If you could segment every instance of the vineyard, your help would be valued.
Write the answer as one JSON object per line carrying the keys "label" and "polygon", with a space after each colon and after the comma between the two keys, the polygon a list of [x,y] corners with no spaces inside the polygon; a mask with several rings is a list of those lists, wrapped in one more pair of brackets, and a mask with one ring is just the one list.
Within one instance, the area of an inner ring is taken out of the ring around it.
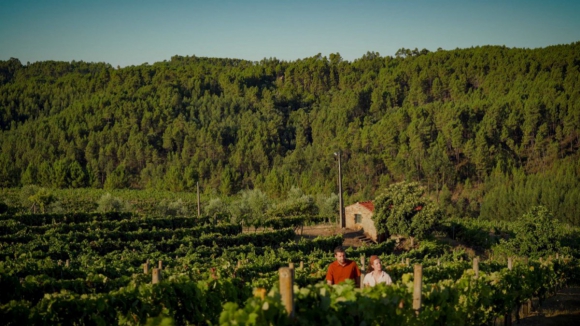
{"label": "vineyard", "polygon": [[[255,61],[177,55],[161,62],[121,68],[104,63],[45,61],[23,64],[16,58],[0,62],[0,324],[15,325],[507,325],[541,306],[563,287],[580,284],[580,42],[534,49],[485,46],[438,51],[400,49],[393,58],[371,51],[350,63],[337,53],[291,61],[273,58]],[[394,284],[359,289],[352,281],[327,286],[325,276],[336,246],[347,246],[346,256],[364,267],[371,255],[377,255]],[[335,231],[303,236],[303,229],[333,225]],[[346,230],[352,227],[370,242],[358,245]]]}
{"label": "vineyard", "polygon": [[[347,255],[355,260],[375,254],[380,256],[394,281],[394,285],[357,289],[351,281],[331,287],[324,282],[327,265],[334,260],[333,249],[344,242],[342,235],[296,240],[294,227],[304,222],[305,218],[288,218],[265,223],[268,227],[261,231],[243,232],[239,224],[224,223],[208,217],[158,217],[124,213],[72,213],[68,214],[0,215],[0,316],[6,325],[50,324],[107,325],[115,324],[132,325],[166,323],[180,325],[385,325],[473,325],[492,324],[535,298],[541,302],[555,290],[574,280],[578,270],[577,260],[568,256],[532,258],[499,256],[474,264],[463,250],[454,250],[438,241],[424,240],[408,251],[394,255],[395,242],[391,240],[379,244],[347,249]],[[290,313],[285,306],[280,291],[280,269],[292,266],[293,309]],[[420,264],[422,272],[420,287],[421,306],[414,308],[414,271]]]}

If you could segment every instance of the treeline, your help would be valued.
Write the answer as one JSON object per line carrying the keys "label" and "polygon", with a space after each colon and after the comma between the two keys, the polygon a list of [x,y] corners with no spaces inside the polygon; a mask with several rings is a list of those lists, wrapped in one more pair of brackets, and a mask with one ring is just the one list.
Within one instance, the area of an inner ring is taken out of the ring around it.
{"label": "treeline", "polygon": [[393,57],[370,52],[351,62],[342,59],[340,54],[321,55],[290,62],[270,58],[255,62],[241,60],[174,56],[168,61],[116,69],[104,63],[46,61],[23,65],[17,58],[0,62],[0,187],[14,187],[32,184],[58,188],[153,189],[191,192],[199,181],[204,191],[230,195],[244,189],[259,188],[274,198],[284,196],[293,185],[311,194],[336,192],[337,163],[333,152],[342,151],[343,182],[348,201],[373,199],[382,187],[399,180],[421,181],[436,199],[448,206],[448,213],[510,220],[523,214],[531,205],[545,205],[564,221],[580,224],[577,206],[580,186],[578,149],[580,142],[580,42],[537,49],[524,49],[490,46],[434,52],[402,49]]}

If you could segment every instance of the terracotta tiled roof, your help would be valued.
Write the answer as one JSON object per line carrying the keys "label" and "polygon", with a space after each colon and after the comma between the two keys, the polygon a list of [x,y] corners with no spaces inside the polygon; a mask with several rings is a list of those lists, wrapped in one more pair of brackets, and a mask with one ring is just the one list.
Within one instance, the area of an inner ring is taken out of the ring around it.
{"label": "terracotta tiled roof", "polygon": [[374,205],[372,201],[367,201],[363,202],[360,202],[358,203],[372,212],[374,212]]}

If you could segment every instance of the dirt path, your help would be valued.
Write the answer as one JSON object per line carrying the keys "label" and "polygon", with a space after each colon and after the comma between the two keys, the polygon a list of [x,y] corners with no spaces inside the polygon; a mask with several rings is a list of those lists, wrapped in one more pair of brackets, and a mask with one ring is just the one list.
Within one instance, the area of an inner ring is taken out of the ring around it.
{"label": "dirt path", "polygon": [[[357,247],[365,245],[358,237],[363,235],[362,230],[343,229],[337,226],[326,224],[318,224],[320,225],[306,226],[296,229],[296,241],[302,238],[313,239],[319,236],[330,236],[339,234],[343,234],[344,239],[343,246],[348,247]],[[252,227],[244,227],[241,232],[250,233],[262,232],[269,229],[258,228],[257,230]]]}
{"label": "dirt path", "polygon": [[529,326],[576,325],[580,325],[580,286],[574,286],[559,290],[556,295],[547,299],[543,304],[539,312],[532,316],[525,318],[520,321],[520,325]]}

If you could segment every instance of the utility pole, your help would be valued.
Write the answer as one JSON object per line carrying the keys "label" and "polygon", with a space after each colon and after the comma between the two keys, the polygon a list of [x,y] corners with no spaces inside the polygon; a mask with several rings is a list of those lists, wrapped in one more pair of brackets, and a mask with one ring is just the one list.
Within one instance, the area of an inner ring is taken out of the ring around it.
{"label": "utility pole", "polygon": [[342,188],[342,180],[341,159],[341,152],[339,149],[337,153],[336,151],[334,154],[338,159],[338,177],[339,199],[339,209],[340,225],[341,229],[346,227],[346,223],[344,213],[343,193]]}

